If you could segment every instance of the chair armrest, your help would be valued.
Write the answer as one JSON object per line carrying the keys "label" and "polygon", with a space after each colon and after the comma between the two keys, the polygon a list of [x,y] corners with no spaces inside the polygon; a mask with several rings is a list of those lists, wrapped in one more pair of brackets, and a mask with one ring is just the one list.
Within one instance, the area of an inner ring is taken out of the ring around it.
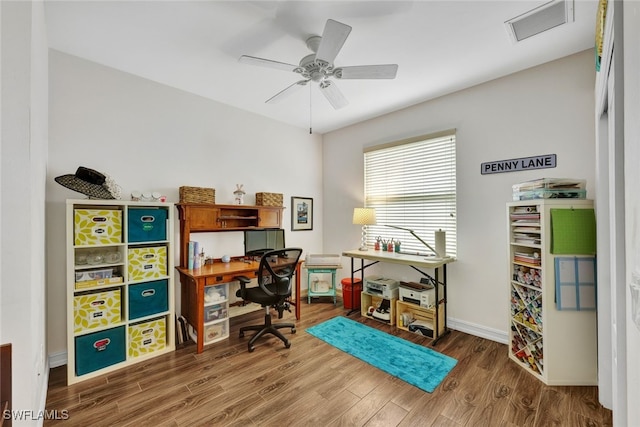
{"label": "chair armrest", "polygon": [[232,280],[238,281],[240,285],[240,290],[239,288],[236,292],[236,296],[242,298],[243,300],[245,299],[246,285],[250,283],[251,279],[246,276],[235,276]]}
{"label": "chair armrest", "polygon": [[232,279],[239,282],[241,286],[243,286],[250,283],[251,281],[251,279],[246,276],[236,276]]}

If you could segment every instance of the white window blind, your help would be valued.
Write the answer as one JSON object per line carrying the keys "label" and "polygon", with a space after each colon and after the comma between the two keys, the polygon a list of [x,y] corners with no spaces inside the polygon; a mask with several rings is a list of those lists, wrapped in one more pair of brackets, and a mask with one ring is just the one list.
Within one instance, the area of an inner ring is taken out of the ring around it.
{"label": "white window blind", "polygon": [[457,241],[456,222],[456,164],[455,131],[451,130],[437,134],[424,136],[365,149],[364,156],[365,186],[365,207],[376,208],[377,224],[368,227],[367,246],[373,246],[377,237],[387,240],[393,239],[401,242],[401,252],[433,254],[427,247],[407,231],[385,226],[390,225],[413,230],[416,235],[435,249],[435,232],[442,229],[446,234],[446,253],[450,256],[456,256]]}

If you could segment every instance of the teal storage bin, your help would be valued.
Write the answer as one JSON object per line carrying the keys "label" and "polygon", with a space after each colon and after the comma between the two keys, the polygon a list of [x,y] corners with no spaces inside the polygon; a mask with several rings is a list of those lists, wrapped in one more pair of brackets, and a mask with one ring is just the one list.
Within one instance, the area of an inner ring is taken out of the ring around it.
{"label": "teal storage bin", "polygon": [[129,319],[131,320],[167,311],[168,309],[168,281],[167,279],[141,283],[129,286],[128,294],[129,296]]}
{"label": "teal storage bin", "polygon": [[125,326],[118,327],[81,336],[75,337],[75,359],[76,375],[80,376],[115,364],[124,361],[126,357],[125,348]]}
{"label": "teal storage bin", "polygon": [[150,242],[167,240],[167,218],[168,213],[166,209],[162,208],[128,208],[128,242]]}

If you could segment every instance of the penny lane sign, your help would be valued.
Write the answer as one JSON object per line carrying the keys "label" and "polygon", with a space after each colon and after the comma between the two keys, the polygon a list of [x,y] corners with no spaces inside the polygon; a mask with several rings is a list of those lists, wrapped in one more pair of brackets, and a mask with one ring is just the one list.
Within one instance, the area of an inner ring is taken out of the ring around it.
{"label": "penny lane sign", "polygon": [[556,167],[556,154],[547,154],[538,156],[528,157],[481,163],[481,174],[489,174],[537,169],[554,168]]}

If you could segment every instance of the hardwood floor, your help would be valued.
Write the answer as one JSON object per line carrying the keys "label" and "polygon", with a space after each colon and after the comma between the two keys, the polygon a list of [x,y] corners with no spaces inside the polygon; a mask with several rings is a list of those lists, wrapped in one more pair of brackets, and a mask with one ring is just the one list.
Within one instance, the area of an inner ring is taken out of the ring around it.
{"label": "hardwood floor", "polygon": [[[258,341],[254,352],[248,353],[246,344],[250,336],[240,339],[236,330],[242,325],[261,323],[262,311],[232,319],[230,339],[205,348],[203,354],[196,354],[194,343],[183,345],[174,352],[100,377],[66,387],[66,366],[51,369],[46,410],[69,414],[67,420],[46,420],[43,425],[88,426],[426,426],[612,426],[611,412],[601,407],[597,398],[597,387],[556,387],[546,386],[508,359],[506,345],[454,331],[443,338],[434,349],[458,359],[458,364],[433,393],[429,394],[340,351],[305,332],[306,328],[335,316],[347,314],[343,308],[326,302],[302,303],[302,320],[297,322],[297,334],[284,330],[293,345],[287,350],[281,341],[269,336]],[[349,317],[419,344],[428,345],[429,339],[353,314]],[[286,313],[283,321],[294,319],[293,315]]]}

